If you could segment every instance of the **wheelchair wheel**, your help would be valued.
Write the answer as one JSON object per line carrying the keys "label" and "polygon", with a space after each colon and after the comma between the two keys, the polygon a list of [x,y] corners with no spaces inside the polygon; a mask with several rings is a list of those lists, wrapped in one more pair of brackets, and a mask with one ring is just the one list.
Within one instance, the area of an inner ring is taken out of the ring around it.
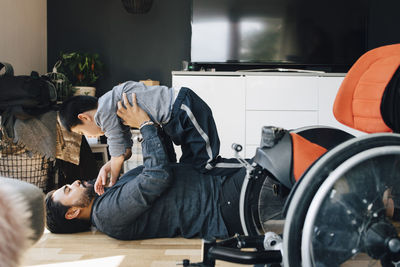
{"label": "wheelchair wheel", "polygon": [[258,166],[257,166],[254,172],[256,175],[249,180],[248,184],[244,184],[244,203],[247,204],[243,206],[244,214],[244,221],[246,228],[245,234],[252,236],[262,235],[268,232],[273,232],[281,235],[283,228],[283,219],[282,212],[289,190],[281,184],[267,171]]}
{"label": "wheelchair wheel", "polygon": [[284,227],[283,250],[283,260],[284,266],[394,266],[400,259],[400,243],[394,221],[400,218],[396,213],[400,208],[400,183],[396,180],[400,179],[400,135],[394,134],[373,134],[347,141],[327,153],[316,162],[302,178],[291,200]]}

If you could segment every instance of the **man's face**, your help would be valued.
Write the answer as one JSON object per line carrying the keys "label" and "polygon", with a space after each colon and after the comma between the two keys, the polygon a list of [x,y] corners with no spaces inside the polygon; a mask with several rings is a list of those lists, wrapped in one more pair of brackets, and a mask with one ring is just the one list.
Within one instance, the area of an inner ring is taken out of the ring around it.
{"label": "man's face", "polygon": [[82,182],[77,180],[70,185],[66,185],[60,188],[53,193],[53,201],[58,202],[65,206],[88,207],[95,195],[94,189],[93,185],[86,182]]}
{"label": "man's face", "polygon": [[95,122],[91,121],[83,120],[82,123],[75,126],[71,127],[71,131],[78,134],[85,135],[88,137],[98,137],[104,135],[104,133],[99,126],[97,126]]}

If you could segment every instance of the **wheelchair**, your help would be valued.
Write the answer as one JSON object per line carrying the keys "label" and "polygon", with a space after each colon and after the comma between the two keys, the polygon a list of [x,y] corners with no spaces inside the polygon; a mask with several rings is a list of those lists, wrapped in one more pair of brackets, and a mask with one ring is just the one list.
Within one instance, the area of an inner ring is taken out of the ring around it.
{"label": "wheelchair", "polygon": [[288,131],[275,127],[263,127],[261,143],[251,164],[237,156],[242,146],[233,145],[237,157],[247,171],[240,194],[240,218],[244,235],[237,235],[225,240],[217,241],[215,239],[203,240],[203,261],[195,264],[184,259],[183,266],[197,266],[210,267],[215,266],[216,260],[259,266],[319,266],[400,266],[400,240],[398,232],[400,225],[400,133],[400,114],[397,103],[400,99],[400,43],[381,47],[371,50],[359,58],[349,71],[342,84],[336,97],[333,109],[336,119],[343,124],[369,134],[356,137],[338,129],[327,127],[309,127]]}

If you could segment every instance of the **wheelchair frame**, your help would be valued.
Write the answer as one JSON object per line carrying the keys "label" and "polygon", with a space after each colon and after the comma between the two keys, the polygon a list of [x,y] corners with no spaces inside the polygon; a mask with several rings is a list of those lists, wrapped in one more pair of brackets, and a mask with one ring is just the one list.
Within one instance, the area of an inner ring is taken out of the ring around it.
{"label": "wheelchair frame", "polygon": [[[284,229],[283,238],[273,232],[268,232],[264,235],[248,236],[235,236],[222,241],[208,240],[203,240],[203,261],[199,263],[191,263],[184,259],[183,266],[215,267],[215,260],[220,260],[243,264],[264,264],[268,266],[301,266],[302,260],[306,260],[305,266],[311,266],[312,262],[308,256],[310,247],[305,244],[312,234],[312,229],[309,224],[302,236],[297,234],[302,231],[306,221],[312,225],[318,206],[315,201],[320,204],[320,200],[329,192],[330,187],[335,180],[332,175],[339,176],[326,167],[327,163],[335,162],[340,165],[350,157],[354,162],[354,157],[358,160],[363,159],[359,155],[372,148],[380,150],[380,154],[390,153],[397,150],[400,155],[400,134],[372,134],[360,137],[353,138],[338,145],[318,159],[306,172],[301,179],[292,190],[287,200],[287,211]],[[394,235],[392,227],[382,218],[375,228],[385,228],[382,230],[371,228],[380,235],[382,240],[378,242],[372,241],[374,253],[370,253],[371,257],[379,260],[382,254],[377,254],[374,246],[380,247],[381,251],[385,251],[385,257],[391,259],[400,258],[400,239]],[[250,164],[242,159],[238,159],[247,169],[240,197],[240,215],[243,228],[248,233],[253,231],[247,227],[245,204],[246,189],[251,181],[259,172],[259,167],[256,163]],[[390,260],[384,266],[397,266],[400,262]],[[307,215],[311,201],[314,206],[311,215]],[[234,146],[236,157],[239,157],[238,153],[242,147]],[[255,251],[243,251],[242,248],[253,248]],[[328,172],[322,175],[318,174],[322,169]],[[312,194],[319,190],[325,190],[317,195]],[[349,147],[355,147],[355,151],[349,152]],[[391,236],[386,237],[387,231],[392,232]],[[344,157],[345,160],[337,160]],[[384,152],[389,147],[389,151]],[[301,250],[301,246],[306,247]]]}

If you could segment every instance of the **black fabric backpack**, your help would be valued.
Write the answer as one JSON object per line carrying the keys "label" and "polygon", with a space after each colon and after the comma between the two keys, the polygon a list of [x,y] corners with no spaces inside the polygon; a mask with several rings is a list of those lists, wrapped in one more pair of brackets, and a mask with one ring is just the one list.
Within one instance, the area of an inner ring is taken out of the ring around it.
{"label": "black fabric backpack", "polygon": [[56,89],[52,82],[46,76],[41,76],[36,72],[33,71],[30,76],[26,75],[14,76],[14,72],[12,66],[9,64],[0,62],[0,74],[3,68],[5,69],[4,75],[0,75],[0,115],[4,115],[5,112],[21,119],[25,119],[39,115],[49,111],[55,107],[57,98]]}

